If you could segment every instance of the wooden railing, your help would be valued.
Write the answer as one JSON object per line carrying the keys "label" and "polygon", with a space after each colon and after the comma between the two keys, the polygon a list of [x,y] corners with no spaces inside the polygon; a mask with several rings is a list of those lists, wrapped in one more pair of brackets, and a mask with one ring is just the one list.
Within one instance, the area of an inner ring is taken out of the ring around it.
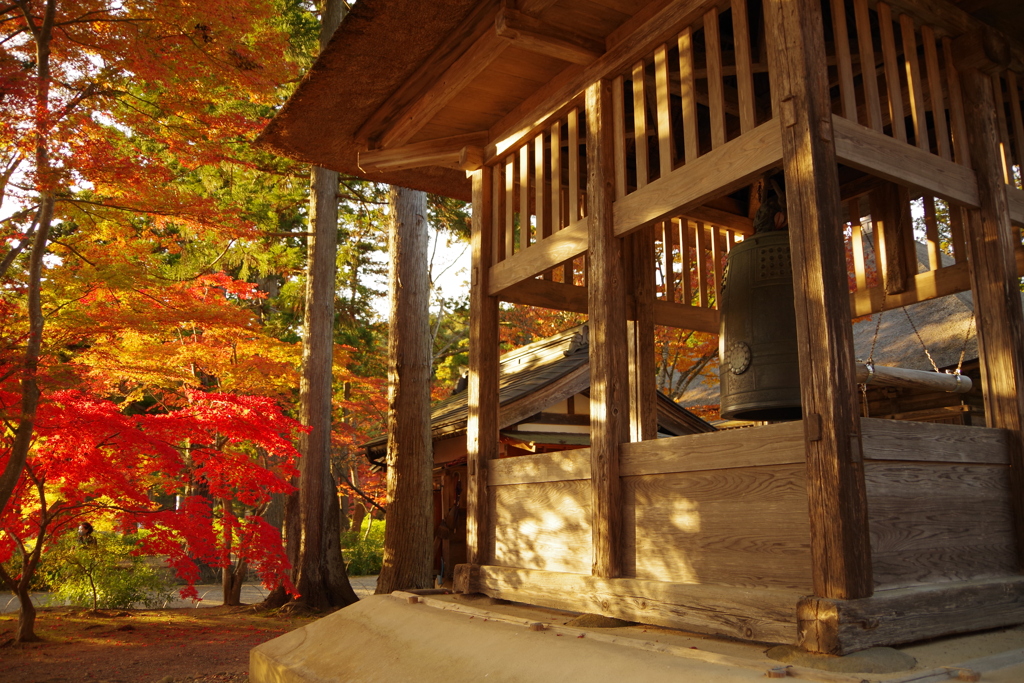
{"label": "wooden railing", "polygon": [[[849,268],[852,312],[855,317],[967,290],[970,286],[964,230],[964,215],[961,207],[932,196],[914,197],[902,191],[887,197],[854,198],[846,202],[847,218],[844,226],[850,257]],[[923,211],[924,239],[915,241],[914,231],[885,225],[886,221],[907,225],[918,211]],[[923,243],[925,254],[918,254],[919,243]]]}
{"label": "wooden railing", "polygon": [[[732,0],[716,7],[710,7],[698,22],[681,30],[672,41],[658,45],[653,51],[637,60],[626,73],[616,75],[613,80],[613,118],[615,130],[616,198],[622,198],[656,180],[667,177],[673,170],[749,131],[772,116],[766,63],[754,63],[747,0]],[[754,37],[753,44],[762,48],[765,38],[762,29]]]}
{"label": "wooden railing", "polygon": [[[493,239],[493,264],[503,263],[514,255],[527,252],[563,229],[573,227],[585,233],[586,152],[585,117],[578,104],[569,108],[567,112],[551,121],[531,138],[509,151],[495,167],[492,175]],[[569,284],[583,284],[583,260],[570,258],[557,266],[547,269],[543,278]]]}
{"label": "wooden railing", "polygon": [[938,37],[935,28],[918,18],[894,12],[886,2],[877,2],[872,9],[868,0],[830,0],[832,34],[826,37],[829,60],[837,65],[831,85],[838,89],[839,97],[835,99],[835,113],[885,135],[961,165],[970,165],[959,80],[953,61],[951,41],[948,36]]}
{"label": "wooden railing", "polygon": [[726,254],[741,236],[735,231],[708,223],[681,217],[661,222],[655,228],[655,252],[657,256],[657,300],[697,307],[718,309]]}

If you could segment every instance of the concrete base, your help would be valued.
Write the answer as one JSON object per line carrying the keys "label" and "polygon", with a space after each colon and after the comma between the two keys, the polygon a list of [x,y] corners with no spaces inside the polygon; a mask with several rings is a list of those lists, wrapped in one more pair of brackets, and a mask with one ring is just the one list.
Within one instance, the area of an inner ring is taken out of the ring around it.
{"label": "concrete base", "polygon": [[730,683],[786,677],[829,683],[941,683],[962,674],[983,675],[984,682],[1017,683],[1024,680],[1024,627],[936,640],[899,648],[911,669],[900,672],[893,666],[885,673],[856,657],[819,656],[811,661],[783,663],[767,658],[764,645],[720,639],[646,625],[605,628],[572,626],[575,614],[490,599],[481,595],[429,596],[395,593],[389,596],[374,596],[255,648],[250,655],[250,683],[405,683],[451,683],[489,681],[533,683],[577,681],[619,683],[624,681]]}
{"label": "concrete base", "polygon": [[255,648],[250,655],[250,683],[412,682],[421,683],[449,683],[491,681],[506,683],[535,683],[585,680],[589,683],[640,681],[647,683],[678,683],[685,680],[718,683],[764,680],[766,670],[778,664],[765,659],[762,666],[743,668],[681,658],[671,654],[615,645],[579,629],[555,629],[531,631],[527,623],[510,623],[467,612],[433,608],[422,602],[410,604],[407,597],[374,596]]}

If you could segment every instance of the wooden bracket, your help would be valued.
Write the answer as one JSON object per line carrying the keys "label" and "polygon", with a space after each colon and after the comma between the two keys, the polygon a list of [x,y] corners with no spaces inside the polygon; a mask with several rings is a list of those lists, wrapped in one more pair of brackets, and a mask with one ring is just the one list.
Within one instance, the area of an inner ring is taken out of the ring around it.
{"label": "wooden bracket", "polygon": [[985,73],[992,73],[1008,68],[1012,58],[1010,44],[1006,37],[997,31],[986,28],[982,28],[960,36],[953,41],[954,62],[958,70],[962,72],[970,69],[977,69]]}
{"label": "wooden bracket", "polygon": [[567,62],[586,65],[594,61],[604,54],[605,46],[603,42],[573,32],[564,27],[555,26],[529,16],[509,6],[504,1],[494,22],[498,37],[511,41],[518,47],[534,52],[547,55]]}
{"label": "wooden bracket", "polygon": [[370,150],[359,153],[359,165],[364,172],[395,171],[428,166],[439,166],[471,171],[481,167],[483,160],[483,146],[487,140],[487,132],[479,132],[419,142],[389,149]]}

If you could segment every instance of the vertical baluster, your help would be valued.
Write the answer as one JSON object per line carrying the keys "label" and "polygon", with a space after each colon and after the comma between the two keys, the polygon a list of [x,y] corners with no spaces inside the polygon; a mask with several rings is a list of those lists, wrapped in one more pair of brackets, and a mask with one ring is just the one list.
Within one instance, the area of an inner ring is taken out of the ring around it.
{"label": "vertical baluster", "polygon": [[946,160],[952,160],[949,139],[949,135],[946,118],[946,108],[943,96],[943,86],[936,45],[936,37],[932,28],[926,24],[921,26],[921,38],[923,42],[929,94],[929,99],[933,116],[933,123],[940,157]]}
{"label": "vertical baluster", "polygon": [[578,129],[579,113],[577,108],[572,108],[569,113],[567,125],[568,137],[568,167],[569,171],[568,186],[568,220],[570,224],[580,219],[580,198],[579,189],[580,183],[579,154],[579,133]]}
{"label": "vertical baluster", "polygon": [[941,40],[942,44],[945,70],[949,94],[950,112],[954,158],[956,163],[966,166],[971,165],[963,106],[963,102],[958,73],[953,63],[952,48],[952,40],[945,36]]}
{"label": "vertical baluster", "polygon": [[505,252],[507,258],[515,253],[514,249],[516,228],[515,223],[516,203],[515,196],[516,190],[515,155],[513,154],[506,158],[505,175],[505,180],[506,198],[505,202],[506,214],[506,230],[505,234],[506,244]]}
{"label": "vertical baluster", "polygon": [[732,10],[734,43],[741,133],[745,133],[753,129],[756,125],[755,96],[754,92],[747,9],[747,0],[732,0]]}
{"label": "vertical baluster", "polygon": [[647,136],[645,66],[642,60],[634,65],[632,71],[632,95],[634,118],[634,137],[636,156],[636,180],[638,189],[645,187],[649,180],[649,166]]}
{"label": "vertical baluster", "polygon": [[561,131],[562,127],[560,121],[556,121],[551,125],[550,142],[550,197],[551,207],[550,211],[552,231],[557,231],[565,227],[567,223],[563,209],[563,191],[561,169]]}
{"label": "vertical baluster", "polygon": [[736,234],[734,230],[726,230],[726,254],[730,253],[733,247],[736,243]]}
{"label": "vertical baluster", "polygon": [[[536,232],[535,238],[538,243],[552,234],[549,194],[550,184],[547,169],[547,156],[545,152],[545,135],[543,131],[534,139],[534,209],[536,216]],[[553,280],[554,269],[544,271],[543,277],[547,280]]]}
{"label": "vertical baluster", "polygon": [[695,251],[696,265],[696,271],[698,279],[698,305],[703,308],[709,307],[707,267],[707,237],[704,223],[696,221],[695,226],[696,247]]}
{"label": "vertical baluster", "polygon": [[1015,145],[1016,163],[1022,176],[1018,187],[1024,190],[1024,121],[1021,109],[1022,104],[1017,75],[1011,69],[1006,72],[1013,129],[1013,136]]}
{"label": "vertical baluster", "polygon": [[679,34],[678,39],[683,129],[685,162],[690,163],[700,156],[694,69],[692,29],[688,26]]}
{"label": "vertical baluster", "polygon": [[722,62],[718,12],[717,8],[713,8],[704,15],[704,26],[709,96],[709,105],[711,126],[712,148],[718,148],[726,142],[724,92],[722,76]]}
{"label": "vertical baluster", "polygon": [[714,307],[720,310],[720,305],[721,287],[723,272],[724,240],[719,227],[715,226],[709,226],[711,231],[711,250],[712,252],[714,285],[713,289],[715,302]]}
{"label": "vertical baluster", "polygon": [[519,151],[519,188],[520,232],[520,249],[524,250],[530,246],[532,233],[530,203],[531,198],[530,185],[531,168],[530,161],[530,144],[526,143]]}
{"label": "vertical baluster", "polygon": [[867,126],[881,133],[883,128],[873,41],[871,34],[869,8],[866,0],[854,0],[854,6],[863,86],[865,94],[867,117]]}
{"label": "vertical baluster", "polygon": [[902,34],[906,73],[909,86],[910,103],[917,147],[925,151],[930,151],[930,147],[921,74],[918,56],[915,24],[912,17],[903,13],[899,18]]}
{"label": "vertical baluster", "polygon": [[663,248],[662,261],[662,265],[664,276],[664,299],[669,302],[675,302],[675,275],[673,251],[674,241],[674,228],[672,219],[668,219],[661,223],[661,231]]}
{"label": "vertical baluster", "polygon": [[879,2],[876,7],[879,21],[883,58],[883,66],[887,88],[887,96],[894,139],[907,143],[904,108],[899,72],[897,55],[891,10],[886,3]]}
{"label": "vertical baluster", "polygon": [[506,259],[506,234],[510,228],[505,216],[505,205],[504,166],[499,163],[494,166],[491,176],[492,192],[492,227],[494,231],[492,238],[492,263],[498,263]]}
{"label": "vertical baluster", "polygon": [[866,291],[868,288],[866,262],[864,250],[863,229],[860,219],[859,199],[854,199],[849,201],[847,205],[851,230],[851,250],[852,254],[856,287],[856,291]]}
{"label": "vertical baluster", "polygon": [[692,269],[690,255],[690,242],[691,238],[688,219],[684,218],[679,219],[680,248],[679,246],[681,261],[682,302],[686,305],[692,305],[693,298],[692,291]]}
{"label": "vertical baluster", "polygon": [[831,4],[833,24],[834,42],[836,52],[842,110],[841,115],[853,121],[857,120],[856,92],[854,84],[848,30],[844,0],[831,0]]}
{"label": "vertical baluster", "polygon": [[672,141],[671,118],[672,120],[668,59],[668,50],[666,45],[659,45],[654,54],[657,113],[657,122],[659,149],[659,178],[665,178],[674,169],[674,146]]}
{"label": "vertical baluster", "polygon": [[1008,130],[1006,117],[1001,73],[997,72],[992,75],[992,84],[994,95],[994,102],[996,110],[998,127],[998,133],[1002,145],[1001,155],[1003,166],[1004,183],[1011,184],[1012,175],[1009,160],[1010,155]]}
{"label": "vertical baluster", "polygon": [[962,207],[952,204],[948,204],[948,213],[950,225],[951,238],[954,258],[957,263],[965,262],[967,258],[964,230],[964,219]]}
{"label": "vertical baluster", "polygon": [[926,228],[926,241],[929,264],[929,271],[935,271],[941,267],[940,245],[937,218],[934,198],[930,196],[923,196],[924,219]]}
{"label": "vertical baluster", "polygon": [[625,123],[624,77],[618,76],[612,82],[612,113],[614,146],[613,151],[614,157],[615,193],[616,200],[623,198],[627,193],[626,182],[627,178],[626,174]]}

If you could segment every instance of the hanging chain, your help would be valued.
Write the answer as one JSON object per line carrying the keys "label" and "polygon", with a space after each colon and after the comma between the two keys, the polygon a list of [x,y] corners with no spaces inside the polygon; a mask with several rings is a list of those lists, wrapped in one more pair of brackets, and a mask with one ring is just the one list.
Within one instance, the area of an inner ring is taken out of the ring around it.
{"label": "hanging chain", "polygon": [[908,310],[904,307],[904,312],[920,344],[934,371],[938,373],[940,371],[932,356],[924,342]]}

